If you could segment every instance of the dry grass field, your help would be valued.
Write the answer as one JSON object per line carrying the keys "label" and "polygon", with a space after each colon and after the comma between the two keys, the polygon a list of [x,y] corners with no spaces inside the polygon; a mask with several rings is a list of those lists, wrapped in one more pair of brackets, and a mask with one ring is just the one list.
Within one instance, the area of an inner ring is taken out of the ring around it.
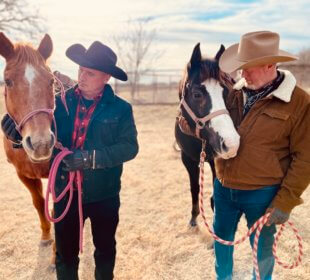
{"label": "dry grass field", "polygon": [[[191,280],[214,279],[214,257],[210,246],[211,242],[200,217],[197,229],[188,228],[191,207],[190,203],[189,180],[180,159],[180,154],[173,150],[174,135],[173,131],[177,105],[160,106],[153,105],[151,106],[135,106],[134,111],[139,137],[140,150],[137,158],[125,165],[122,181],[120,222],[117,233],[117,255],[115,273],[115,280]],[[13,166],[8,163],[1,145],[0,152],[0,280],[31,280],[56,279],[54,272],[48,269],[52,247],[39,247],[40,231],[38,217],[32,204],[30,195],[17,178]],[[304,240],[304,257],[302,266],[292,270],[285,270],[276,265],[274,280],[301,280],[310,279],[310,247],[310,218],[308,210],[310,206],[310,192],[306,191],[303,196],[305,203],[295,209],[291,217]],[[240,280],[251,279],[252,259],[249,243],[246,242],[235,248],[235,278]],[[94,264],[92,255],[93,251],[89,221],[85,223],[84,252],[81,256],[80,269],[80,279],[84,280],[93,279]],[[292,234],[289,232],[284,234],[280,242],[279,257],[285,261],[289,261],[296,251],[296,243]],[[245,223],[243,219],[239,227],[238,237],[245,231]],[[210,223],[212,219],[212,212],[207,208],[207,216]],[[210,172],[206,171],[206,181],[210,183]],[[211,191],[211,185],[207,183],[207,196]]]}

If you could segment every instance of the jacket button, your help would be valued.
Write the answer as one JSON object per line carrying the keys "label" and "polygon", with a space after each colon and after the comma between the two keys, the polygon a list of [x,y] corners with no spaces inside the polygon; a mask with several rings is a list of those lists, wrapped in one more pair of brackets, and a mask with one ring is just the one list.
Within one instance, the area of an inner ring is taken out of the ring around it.
{"label": "jacket button", "polygon": [[63,175],[62,174],[60,178],[63,180],[65,179],[65,176]]}

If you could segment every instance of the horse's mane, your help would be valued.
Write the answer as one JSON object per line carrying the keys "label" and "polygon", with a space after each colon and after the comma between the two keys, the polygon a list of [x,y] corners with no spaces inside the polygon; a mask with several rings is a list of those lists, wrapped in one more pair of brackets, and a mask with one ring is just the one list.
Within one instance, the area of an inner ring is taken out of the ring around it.
{"label": "horse's mane", "polygon": [[[218,64],[218,63],[215,59],[211,58],[203,58],[201,61],[201,67],[200,76],[201,74],[200,80],[203,80],[211,78],[218,80],[220,80],[221,76],[220,75],[220,70]],[[179,83],[179,97],[181,100],[182,91],[185,85],[185,83],[188,78],[188,64],[184,69],[182,77]]]}
{"label": "horse's mane", "polygon": [[[208,57],[204,57],[201,61],[200,80],[203,80],[212,78],[219,81],[225,85],[229,91],[232,91],[234,82],[232,78],[227,74],[226,74],[220,70],[218,62],[216,59]],[[181,99],[182,93],[182,91],[185,85],[185,83],[188,78],[188,64],[184,69],[182,78],[179,83],[179,99]]]}
{"label": "horse's mane", "polygon": [[45,64],[45,61],[38,51],[33,47],[29,44],[21,43],[19,43],[14,45],[14,55],[10,61],[10,65],[13,67],[20,63],[28,63],[34,65],[40,65]]}
{"label": "horse's mane", "polygon": [[202,61],[202,65],[203,71],[200,72],[205,74],[203,78],[207,77],[208,78],[212,78],[219,81],[226,86],[229,91],[232,91],[233,89],[234,82],[233,78],[229,75],[220,70],[218,62],[214,59],[208,59],[203,59]]}
{"label": "horse's mane", "polygon": [[214,59],[210,58],[203,58],[203,60],[201,62],[202,69],[201,74],[203,74],[202,80],[206,78],[212,78],[218,80],[220,80],[220,71],[218,63],[219,62]]}

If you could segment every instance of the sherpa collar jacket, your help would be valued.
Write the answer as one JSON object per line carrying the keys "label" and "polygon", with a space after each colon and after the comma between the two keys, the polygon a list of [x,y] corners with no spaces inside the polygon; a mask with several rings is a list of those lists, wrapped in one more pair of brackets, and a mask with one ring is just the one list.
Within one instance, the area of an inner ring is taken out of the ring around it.
{"label": "sherpa collar jacket", "polygon": [[243,109],[245,97],[242,91],[235,91],[230,94],[226,104],[240,137],[240,146],[236,157],[227,160],[216,158],[216,172],[218,178],[224,186],[234,189],[249,190],[258,189],[269,185],[280,184],[280,189],[271,204],[276,207],[288,213],[297,205],[302,203],[301,195],[310,183],[310,95],[296,85],[296,78],[288,71],[281,70],[286,77],[278,88],[268,96],[256,102],[243,120]]}

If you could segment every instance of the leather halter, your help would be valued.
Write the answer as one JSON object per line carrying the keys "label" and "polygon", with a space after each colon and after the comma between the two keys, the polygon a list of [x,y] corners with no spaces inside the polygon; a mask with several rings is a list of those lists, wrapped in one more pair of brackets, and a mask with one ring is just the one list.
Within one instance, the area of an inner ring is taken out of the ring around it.
{"label": "leather halter", "polygon": [[224,114],[228,114],[229,116],[229,113],[227,109],[221,109],[206,115],[203,117],[197,117],[196,115],[191,109],[185,100],[185,95],[184,88],[183,86],[182,96],[179,107],[180,109],[182,105],[183,107],[188,114],[195,123],[196,125],[195,130],[195,134],[197,138],[200,138],[200,130],[202,130],[206,125],[206,123],[215,117]]}
{"label": "leather halter", "polygon": [[[37,109],[32,111],[25,115],[19,123],[17,123],[15,119],[8,113],[8,114],[13,121],[15,122],[17,131],[21,134],[22,127],[23,127],[28,120],[39,113],[45,113],[51,116],[52,118],[55,129],[55,136],[57,140],[57,135],[56,122],[54,116],[54,109],[50,108],[43,108],[41,109]],[[68,114],[68,110],[65,98],[65,91],[62,82],[54,75],[53,74],[54,79],[59,83],[61,90],[61,99],[65,108]],[[6,98],[7,95],[7,88],[5,85],[5,89],[4,94]]]}

